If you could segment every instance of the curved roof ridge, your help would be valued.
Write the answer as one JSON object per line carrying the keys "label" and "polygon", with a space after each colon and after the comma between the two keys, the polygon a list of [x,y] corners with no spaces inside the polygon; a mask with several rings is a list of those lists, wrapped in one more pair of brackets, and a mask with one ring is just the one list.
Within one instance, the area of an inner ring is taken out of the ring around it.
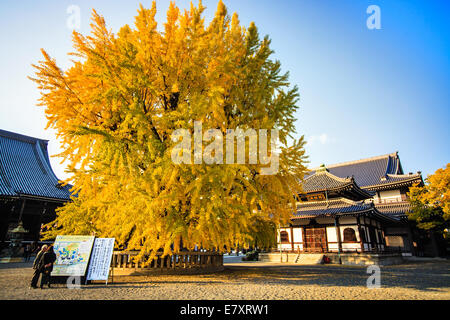
{"label": "curved roof ridge", "polygon": [[35,146],[35,147],[38,154],[44,166],[46,171],[54,181],[55,179],[55,186],[58,182],[59,184],[60,179],[58,179],[53,170],[50,163],[49,163],[47,158],[44,155],[42,148],[47,149],[47,146],[41,146],[41,145],[37,140]]}
{"label": "curved roof ridge", "polygon": [[328,199],[328,201],[323,200],[309,201],[298,201],[297,205],[298,204],[307,205],[315,205],[320,204],[326,206],[326,203],[334,204],[342,202],[343,199],[346,199],[342,197],[338,197],[340,198],[336,198]]}
{"label": "curved roof ridge", "polygon": [[49,140],[42,139],[17,133],[0,129],[0,136],[1,136],[12,139],[18,140],[24,142],[30,143],[34,143],[37,141],[41,141],[46,143],[47,144]]}
{"label": "curved roof ridge", "polygon": [[400,161],[398,157],[398,154],[395,160],[395,165],[396,163],[395,170],[395,174],[398,174],[399,171]]}
{"label": "curved roof ridge", "polygon": [[[328,165],[325,166],[328,168],[332,168],[347,165],[362,163],[371,161],[383,159],[388,157],[393,156],[397,157],[398,155],[398,151],[391,153],[382,155],[365,158],[357,160],[350,161],[344,162]],[[315,171],[319,169],[321,167],[317,167],[309,169],[311,171]]]}
{"label": "curved roof ridge", "polygon": [[380,177],[381,180],[385,179],[387,175],[391,172],[390,170],[392,166],[393,158],[392,160],[391,155],[390,155],[386,158],[387,162],[386,160],[386,166],[384,174]]}
{"label": "curved roof ridge", "polygon": [[336,180],[344,183],[349,182],[349,183],[353,181],[351,180],[354,179],[350,177],[342,178],[337,176],[327,171],[323,172],[329,177]]}
{"label": "curved roof ridge", "polygon": [[350,178],[342,178],[335,175],[327,171],[324,171],[320,172],[316,172],[313,174],[304,179],[305,182],[307,180],[318,175],[324,174],[333,179],[343,183],[349,183],[353,180]]}
{"label": "curved roof ridge", "polygon": [[422,175],[419,173],[412,173],[410,174],[387,174],[387,176],[394,178],[403,178],[414,177],[418,177]]}
{"label": "curved roof ridge", "polygon": [[334,205],[344,204],[355,205],[367,205],[362,201],[356,201],[342,197],[337,197],[339,198],[330,199],[327,201],[323,200],[313,201],[299,201],[297,204],[297,208],[299,205],[302,206],[308,207],[319,206],[323,206],[325,207],[329,205],[333,206]]}
{"label": "curved roof ridge", "polygon": [[399,206],[410,205],[410,202],[406,201],[397,201],[397,202],[379,203],[375,203],[375,206],[378,207],[392,207]]}

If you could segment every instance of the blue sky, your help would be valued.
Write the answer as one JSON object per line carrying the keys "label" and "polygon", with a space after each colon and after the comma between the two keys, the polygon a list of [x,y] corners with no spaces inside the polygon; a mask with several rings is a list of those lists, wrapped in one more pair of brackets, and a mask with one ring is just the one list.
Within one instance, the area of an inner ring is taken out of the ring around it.
{"label": "blue sky", "polygon": [[[297,117],[297,132],[309,141],[306,147],[312,166],[354,160],[399,151],[404,171],[422,171],[424,177],[450,162],[449,140],[450,100],[450,20],[447,16],[450,11],[450,3],[445,1],[389,0],[306,0],[300,1],[224,0],[230,13],[237,12],[242,24],[247,26],[254,20],[262,36],[269,35],[275,53],[273,57],[281,61],[283,70],[290,71],[290,83],[298,85],[301,97]],[[60,148],[51,130],[44,130],[46,121],[43,108],[36,106],[39,93],[34,83],[26,78],[34,73],[31,65],[40,59],[40,48],[45,48],[63,69],[70,65],[67,53],[71,51],[71,30],[66,26],[70,15],[66,10],[72,5],[79,5],[81,16],[81,33],[89,33],[89,23],[92,7],[104,16],[109,27],[116,32],[124,23],[132,25],[140,2],[149,8],[152,1],[111,0],[69,1],[30,0],[12,1],[2,0],[0,4],[0,91],[0,128],[49,140],[49,154],[56,154]],[[370,15],[366,11],[369,5],[378,5],[381,13],[381,29],[368,30],[366,22]],[[157,1],[159,23],[163,24],[169,1]],[[206,21],[210,21],[218,1],[204,1]],[[65,178],[64,167],[53,157],[52,164],[59,178]],[[180,8],[189,7],[189,1],[175,1]]]}

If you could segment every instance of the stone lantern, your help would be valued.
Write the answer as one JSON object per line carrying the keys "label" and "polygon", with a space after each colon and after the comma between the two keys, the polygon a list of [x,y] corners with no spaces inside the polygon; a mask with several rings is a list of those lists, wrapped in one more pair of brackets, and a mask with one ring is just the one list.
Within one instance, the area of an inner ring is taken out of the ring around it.
{"label": "stone lantern", "polygon": [[10,231],[10,237],[9,256],[12,257],[18,257],[20,254],[20,250],[24,236],[28,231],[24,229],[22,221],[20,221],[17,227]]}

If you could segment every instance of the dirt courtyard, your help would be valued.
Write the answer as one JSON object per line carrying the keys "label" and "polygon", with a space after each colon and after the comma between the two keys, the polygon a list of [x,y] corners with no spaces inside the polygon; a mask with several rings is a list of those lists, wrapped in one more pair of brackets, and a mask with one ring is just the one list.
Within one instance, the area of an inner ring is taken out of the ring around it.
{"label": "dirt courtyard", "polygon": [[372,300],[376,299],[389,300],[411,299],[416,300],[450,300],[450,261],[446,261],[417,262],[400,265],[381,267],[380,288],[367,288],[367,280],[370,276],[366,267],[333,265],[302,265],[254,262],[225,264],[225,270],[214,274],[192,275],[168,275],[129,277],[114,277],[113,283],[99,283],[84,285],[79,289],[68,289],[65,284],[55,284],[52,288],[30,289],[29,285],[32,275],[31,263],[12,263],[0,264],[0,299],[7,300],[140,300],[294,300]]}

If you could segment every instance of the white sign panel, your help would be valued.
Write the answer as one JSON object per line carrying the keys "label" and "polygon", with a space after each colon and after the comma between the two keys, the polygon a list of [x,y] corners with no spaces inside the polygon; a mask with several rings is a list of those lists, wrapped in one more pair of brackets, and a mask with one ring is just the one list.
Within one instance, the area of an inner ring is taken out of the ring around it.
{"label": "white sign panel", "polygon": [[87,275],[87,280],[108,280],[108,278],[113,252],[115,238],[96,238],[93,247]]}

